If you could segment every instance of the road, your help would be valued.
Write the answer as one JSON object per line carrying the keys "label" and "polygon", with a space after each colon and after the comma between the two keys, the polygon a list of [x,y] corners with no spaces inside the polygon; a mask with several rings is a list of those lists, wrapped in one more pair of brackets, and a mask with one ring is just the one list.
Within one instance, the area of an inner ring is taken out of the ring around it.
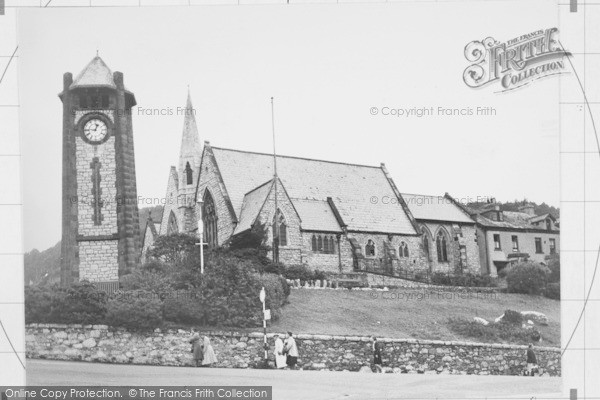
{"label": "road", "polygon": [[274,399],[294,400],[307,399],[315,400],[358,399],[457,398],[529,398],[535,395],[538,399],[559,397],[561,378],[502,376],[433,375],[425,374],[375,374],[350,372],[229,369],[172,367],[103,364],[95,363],[50,361],[28,359],[27,364],[27,385],[104,386],[177,386],[190,385],[197,386],[246,385],[273,386]]}

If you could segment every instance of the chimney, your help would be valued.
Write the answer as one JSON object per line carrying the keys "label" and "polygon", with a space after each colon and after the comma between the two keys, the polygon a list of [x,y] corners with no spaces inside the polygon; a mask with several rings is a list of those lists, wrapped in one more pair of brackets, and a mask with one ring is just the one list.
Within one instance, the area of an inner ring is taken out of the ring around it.
{"label": "chimney", "polygon": [[535,216],[534,205],[530,203],[526,203],[528,204],[523,205],[518,208],[519,212],[525,213],[529,215],[530,216]]}

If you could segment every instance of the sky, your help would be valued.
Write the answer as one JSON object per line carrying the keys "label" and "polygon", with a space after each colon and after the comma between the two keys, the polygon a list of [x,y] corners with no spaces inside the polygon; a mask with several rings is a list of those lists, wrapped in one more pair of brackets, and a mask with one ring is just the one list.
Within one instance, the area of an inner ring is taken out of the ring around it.
{"label": "sky", "polygon": [[[559,206],[558,78],[545,78],[518,90],[498,94],[499,87],[470,88],[463,83],[462,73],[469,64],[464,56],[465,44],[491,36],[500,41],[557,25],[555,7],[545,1],[520,3],[518,13],[512,3],[480,2],[437,2],[378,4],[167,7],[21,10],[18,19],[20,124],[21,136],[25,250],[49,248],[61,238],[62,104],[57,95],[61,91],[63,72],[79,73],[97,52],[113,71],[123,71],[126,87],[135,93],[138,105],[133,111],[138,196],[150,203],[164,198],[170,165],[177,165],[184,115],[177,115],[177,107],[184,107],[189,85],[201,141],[209,140],[212,146],[262,152],[272,152],[271,95],[275,98],[276,145],[278,154],[370,165],[385,164],[401,192],[434,195],[448,193],[464,201],[491,196],[503,202],[522,198]],[[391,110],[434,107],[434,115],[399,117],[391,114]],[[473,109],[474,115],[437,115],[440,109]],[[477,107],[493,107],[495,115],[476,115]],[[171,115],[156,115],[154,108]]]}

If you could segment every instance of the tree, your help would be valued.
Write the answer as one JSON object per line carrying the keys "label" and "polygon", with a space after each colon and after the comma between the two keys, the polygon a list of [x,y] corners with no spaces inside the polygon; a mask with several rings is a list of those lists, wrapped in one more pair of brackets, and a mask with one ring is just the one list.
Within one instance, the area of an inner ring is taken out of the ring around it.
{"label": "tree", "polygon": [[149,251],[149,256],[160,260],[166,263],[174,265],[179,265],[187,256],[192,255],[199,251],[198,244],[198,238],[187,234],[179,233],[174,234],[159,236]]}

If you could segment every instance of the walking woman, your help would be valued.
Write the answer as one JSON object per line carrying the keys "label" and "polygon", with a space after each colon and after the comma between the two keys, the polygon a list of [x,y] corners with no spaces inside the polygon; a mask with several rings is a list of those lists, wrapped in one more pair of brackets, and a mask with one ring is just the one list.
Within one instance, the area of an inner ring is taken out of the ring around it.
{"label": "walking woman", "polygon": [[208,337],[209,336],[204,336],[203,343],[203,355],[202,366],[209,366],[215,363],[217,363],[217,359],[213,348]]}
{"label": "walking woman", "polygon": [[202,364],[204,356],[203,348],[203,344],[198,333],[195,333],[189,341],[192,345],[191,352],[192,352],[196,367],[200,367]]}

